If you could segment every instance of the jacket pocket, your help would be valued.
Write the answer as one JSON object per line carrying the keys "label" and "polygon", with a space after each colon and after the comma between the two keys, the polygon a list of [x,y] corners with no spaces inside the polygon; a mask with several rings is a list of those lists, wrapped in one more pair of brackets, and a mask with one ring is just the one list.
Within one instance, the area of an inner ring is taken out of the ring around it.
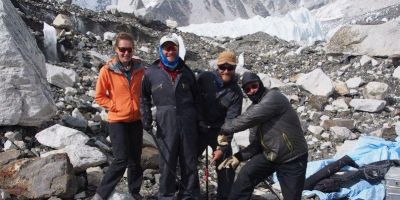
{"label": "jacket pocket", "polygon": [[287,133],[282,133],[283,140],[285,144],[291,153],[292,151],[293,153],[293,147],[287,135],[285,134]]}

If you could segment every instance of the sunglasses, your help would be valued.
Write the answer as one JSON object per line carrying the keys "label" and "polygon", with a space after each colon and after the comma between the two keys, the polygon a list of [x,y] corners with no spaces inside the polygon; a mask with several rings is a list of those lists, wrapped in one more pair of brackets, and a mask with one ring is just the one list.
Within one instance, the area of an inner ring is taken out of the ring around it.
{"label": "sunglasses", "polygon": [[227,64],[222,64],[224,65],[218,65],[218,69],[222,71],[229,70],[227,71],[231,71],[235,70],[236,66]]}
{"label": "sunglasses", "polygon": [[163,50],[168,52],[172,51],[176,52],[178,49],[178,47],[174,45],[166,45],[168,46],[163,46],[162,48]]}
{"label": "sunglasses", "polygon": [[123,53],[127,52],[130,53],[134,50],[133,49],[132,47],[117,47],[120,52]]}
{"label": "sunglasses", "polygon": [[245,93],[247,94],[248,93],[253,89],[257,89],[259,86],[259,84],[257,83],[253,83],[248,85],[244,88]]}

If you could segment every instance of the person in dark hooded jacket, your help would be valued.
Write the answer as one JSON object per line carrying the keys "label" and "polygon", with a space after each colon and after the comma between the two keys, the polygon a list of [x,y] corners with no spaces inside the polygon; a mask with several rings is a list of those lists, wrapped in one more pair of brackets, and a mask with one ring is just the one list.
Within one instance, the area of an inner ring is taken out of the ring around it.
{"label": "person in dark hooded jacket", "polygon": [[[235,73],[236,65],[236,57],[234,53],[230,51],[225,51],[220,53],[217,60],[217,69],[211,72],[207,71],[200,74],[198,78],[198,85],[200,97],[201,113],[199,126],[200,138],[200,146],[199,155],[209,146],[213,149],[215,161],[211,162],[217,166],[226,158],[232,156],[231,139],[229,137],[227,144],[223,146],[218,146],[217,137],[221,127],[225,121],[237,117],[241,112],[243,96],[240,88],[237,82],[237,77]],[[227,199],[234,180],[234,169],[224,169],[222,170],[217,170],[218,185],[217,190],[217,200]],[[220,158],[216,159],[218,154]]]}
{"label": "person in dark hooded jacket", "polygon": [[[198,137],[197,128],[197,89],[196,80],[194,74],[178,55],[179,49],[179,44],[177,38],[171,35],[167,35],[161,38],[159,47],[160,59],[154,62],[151,66],[146,69],[142,83],[142,94],[140,103],[143,127],[146,131],[152,133],[152,125],[154,120],[157,128],[156,137],[160,153],[162,156],[159,161],[161,177],[160,178],[159,199],[165,200],[174,199],[176,188],[176,176],[175,172],[179,161],[182,182],[179,185],[178,199],[198,199],[200,192],[199,182],[197,168]],[[153,120],[151,108],[153,105],[156,107],[155,118]]]}
{"label": "person in dark hooded jacket", "polygon": [[297,113],[294,110],[286,97],[276,89],[268,89],[264,87],[262,82],[256,74],[249,72],[243,74],[242,84],[242,88],[252,102],[248,109],[239,116],[230,121],[226,121],[221,128],[221,133],[228,134],[239,132],[249,128],[257,135],[248,146],[232,156],[224,160],[218,167],[218,169],[227,168],[236,168],[241,161],[249,160],[241,169],[232,187],[229,199],[235,200],[244,199],[250,199],[253,191],[256,185],[270,176],[273,172],[277,172],[277,176],[280,184],[282,193],[285,200],[300,200],[304,183],[307,163],[308,149]]}

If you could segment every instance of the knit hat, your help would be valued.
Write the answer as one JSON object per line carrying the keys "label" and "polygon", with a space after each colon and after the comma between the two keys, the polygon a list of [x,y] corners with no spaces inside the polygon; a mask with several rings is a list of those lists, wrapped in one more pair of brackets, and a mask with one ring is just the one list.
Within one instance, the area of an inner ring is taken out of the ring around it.
{"label": "knit hat", "polygon": [[255,104],[259,102],[263,96],[264,92],[267,91],[268,91],[264,86],[261,80],[257,74],[250,72],[246,72],[243,74],[242,83],[242,89],[245,90],[246,85],[257,81],[259,83],[259,87],[256,93],[252,95],[247,94],[247,95],[251,101]]}
{"label": "knit hat", "polygon": [[167,42],[171,42],[175,44],[177,46],[179,46],[179,42],[177,38],[173,35],[171,34],[170,34],[163,36],[160,40],[160,46],[164,45],[163,44]]}
{"label": "knit hat", "polygon": [[234,53],[230,51],[223,51],[225,52],[220,53],[217,60],[217,65],[221,65],[226,63],[232,65],[236,65],[237,63],[236,61],[236,57]]}

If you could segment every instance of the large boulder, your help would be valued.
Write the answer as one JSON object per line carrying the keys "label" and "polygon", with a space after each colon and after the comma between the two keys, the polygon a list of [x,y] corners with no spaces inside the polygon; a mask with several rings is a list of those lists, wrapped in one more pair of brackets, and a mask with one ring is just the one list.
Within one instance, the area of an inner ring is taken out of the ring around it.
{"label": "large boulder", "polygon": [[57,124],[41,131],[35,135],[35,137],[38,141],[40,143],[43,145],[58,149],[71,145],[75,144],[77,145],[81,144],[85,144],[89,139],[87,135],[80,131],[70,128]]}
{"label": "large boulder", "polygon": [[46,79],[45,59],[29,29],[23,21],[10,1],[6,0],[1,0],[0,3],[0,34],[0,42],[3,46],[0,49],[0,113],[0,125],[11,125],[38,126],[43,122],[49,120],[56,112],[56,107],[51,95],[49,85]]}
{"label": "large boulder", "polygon": [[61,67],[49,64],[46,63],[46,68],[47,72],[46,77],[49,83],[56,86],[64,89],[67,87],[71,87],[76,83],[78,79],[78,75],[75,71]]}
{"label": "large boulder", "polygon": [[326,52],[329,54],[345,54],[358,55],[381,56],[400,56],[400,45],[398,45],[398,42],[393,42],[399,40],[400,36],[400,20],[393,20],[386,23],[378,25],[357,25],[345,26],[339,29],[332,37],[328,43],[326,47]]}
{"label": "large boulder", "polygon": [[313,94],[314,95],[321,96],[325,96],[325,97],[329,96],[333,93],[334,89],[334,87],[333,83],[329,77],[319,68],[318,68],[307,74],[303,75],[297,80],[296,84],[298,85],[305,90]]}
{"label": "large boulder", "polygon": [[77,145],[73,145],[65,146],[67,147],[61,149],[48,152],[41,155],[41,157],[46,157],[51,155],[63,153],[67,153],[73,167],[75,171],[84,171],[88,168],[98,166],[106,162],[107,162],[107,158],[104,153],[101,152],[98,148],[89,146],[82,144],[75,144]]}
{"label": "large boulder", "polygon": [[34,158],[17,160],[6,165],[0,167],[0,188],[5,189],[9,194],[24,198],[35,199],[40,199],[49,198],[52,196],[57,196],[68,199],[73,197],[77,190],[76,178],[71,165],[66,154],[58,154],[43,158]]}

